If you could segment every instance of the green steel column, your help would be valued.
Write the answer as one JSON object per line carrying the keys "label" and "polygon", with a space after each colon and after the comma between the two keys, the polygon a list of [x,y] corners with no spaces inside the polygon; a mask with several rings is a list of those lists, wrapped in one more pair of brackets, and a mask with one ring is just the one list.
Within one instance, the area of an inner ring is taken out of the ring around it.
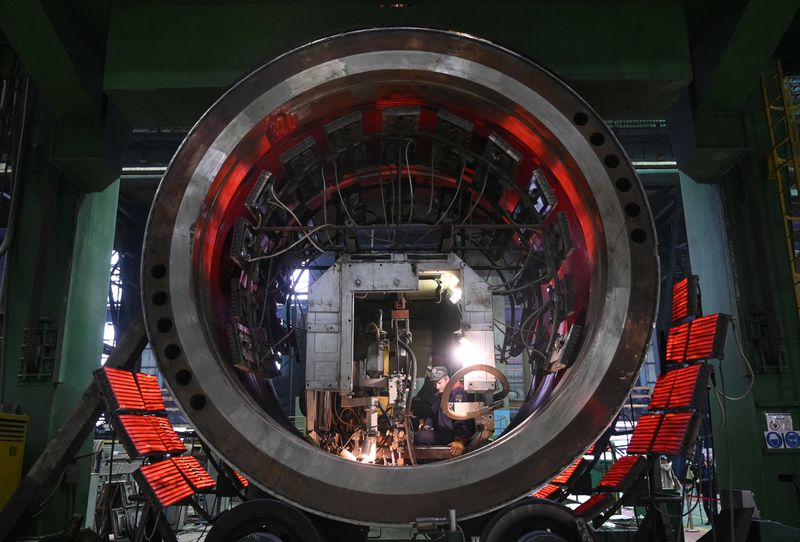
{"label": "green steel column", "polygon": [[731,333],[726,344],[726,356],[717,373],[717,385],[725,383],[727,396],[743,397],[739,400],[726,400],[724,418],[712,394],[712,408],[720,488],[751,489],[764,518],[800,527],[800,451],[785,450],[769,451],[765,447],[766,413],[791,413],[796,427],[800,424],[800,327],[795,306],[781,214],[776,186],[768,177],[766,154],[769,148],[769,140],[760,96],[756,90],[742,112],[749,156],[727,173],[719,186],[699,186],[686,176],[681,178],[692,269],[700,278],[704,312],[727,312],[736,317],[743,348],[753,366],[755,377],[749,392],[750,377]]}
{"label": "green steel column", "polygon": [[[99,364],[108,287],[109,263],[115,224],[118,182],[101,193],[82,196],[74,183],[52,165],[51,154],[56,126],[41,101],[35,100],[17,197],[21,197],[18,221],[5,265],[2,359],[0,363],[0,402],[19,405],[20,411],[31,416],[23,468],[29,468],[53,436]],[[89,457],[77,460],[78,470],[65,474],[61,484],[26,529],[24,534],[35,535],[61,530],[72,513],[85,513]],[[38,371],[23,370],[26,339],[29,345],[28,356]]]}
{"label": "green steel column", "polygon": [[[699,275],[704,315],[719,312],[732,315],[737,321],[737,331],[742,332],[736,297],[736,287],[719,185],[698,184],[682,172],[680,178],[692,273]],[[723,414],[711,388],[711,403],[719,489],[750,489],[766,517],[776,519],[780,512],[773,507],[774,481],[767,479],[761,451],[763,440],[754,429],[761,426],[752,396],[736,401],[724,401],[725,414]],[[750,380],[738,349],[732,329],[729,329],[725,347],[725,360],[713,363],[716,367],[716,389],[721,389],[723,381],[727,397],[735,397],[744,394]]]}
{"label": "green steel column", "polygon": [[[764,443],[765,412],[792,413],[796,429],[800,423],[800,324],[794,302],[792,282],[777,190],[774,182],[768,176],[766,155],[770,146],[760,89],[755,90],[742,112],[749,151],[748,157],[736,168],[726,175],[721,185],[727,216],[736,279],[735,283],[739,315],[743,319],[740,331],[745,351],[753,363],[756,374],[751,395],[744,400],[733,403],[728,413],[729,422],[723,433],[730,437],[735,477],[757,478],[768,490],[757,493],[756,500],[765,518],[800,527],[800,489],[796,485],[800,480],[800,450],[768,451]],[[725,361],[726,375],[734,378],[743,371],[740,366]],[[742,384],[747,381],[739,376],[738,384],[729,386],[729,394],[738,395],[745,391]]]}
{"label": "green steel column", "polygon": [[[78,211],[65,312],[60,349],[60,368],[54,393],[48,431],[49,438],[54,436],[91,380],[93,371],[99,367],[103,346],[103,333],[107,315],[107,305],[111,255],[113,247],[119,189],[119,180],[103,191],[85,195]],[[77,455],[82,458],[76,461],[77,485],[63,484],[59,490],[60,499],[54,499],[41,516],[63,517],[65,510],[83,514],[86,509],[90,468],[94,458],[90,455],[92,441],[88,440]],[[48,524],[47,520],[42,520],[43,526]]]}

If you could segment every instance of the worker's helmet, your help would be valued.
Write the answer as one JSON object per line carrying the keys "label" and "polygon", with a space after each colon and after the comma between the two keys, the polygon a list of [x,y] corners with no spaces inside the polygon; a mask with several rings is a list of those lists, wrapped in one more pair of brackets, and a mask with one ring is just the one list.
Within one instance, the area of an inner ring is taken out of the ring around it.
{"label": "worker's helmet", "polygon": [[445,377],[449,377],[449,373],[446,367],[440,366],[436,366],[431,369],[430,373],[430,377],[429,377],[432,382],[436,382],[440,380]]}

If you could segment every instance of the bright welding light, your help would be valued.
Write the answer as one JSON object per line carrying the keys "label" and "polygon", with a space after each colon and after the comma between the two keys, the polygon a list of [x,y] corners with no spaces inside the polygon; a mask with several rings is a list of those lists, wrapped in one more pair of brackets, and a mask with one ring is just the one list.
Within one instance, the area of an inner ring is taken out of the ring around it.
{"label": "bright welding light", "polygon": [[362,463],[374,463],[377,455],[377,439],[371,436],[367,438],[362,446],[362,455],[361,459]]}
{"label": "bright welding light", "polygon": [[458,303],[462,296],[462,289],[459,285],[460,281],[459,277],[448,271],[443,271],[440,275],[439,280],[441,287],[445,290],[449,292],[449,300],[454,304]]}
{"label": "bright welding light", "polygon": [[343,449],[339,454],[339,456],[345,459],[352,461],[357,461],[357,459],[349,450],[345,449]]}
{"label": "bright welding light", "polygon": [[459,344],[455,347],[453,354],[455,359],[462,363],[464,367],[482,363],[484,362],[482,353],[470,340],[465,337],[461,337],[459,340]]}

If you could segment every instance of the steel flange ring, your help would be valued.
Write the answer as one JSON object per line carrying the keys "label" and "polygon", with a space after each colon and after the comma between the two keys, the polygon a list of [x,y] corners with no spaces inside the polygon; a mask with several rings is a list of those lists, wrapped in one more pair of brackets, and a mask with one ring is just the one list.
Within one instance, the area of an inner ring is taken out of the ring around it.
{"label": "steel flange ring", "polygon": [[[215,450],[265,490],[300,507],[322,515],[364,524],[410,524],[416,517],[440,514],[454,507],[463,518],[486,513],[526,494],[580,455],[613,420],[635,380],[650,337],[658,296],[658,271],[654,228],[645,195],[632,167],[612,133],[586,103],[549,71],[509,51],[466,35],[424,29],[387,28],[342,34],[306,45],[264,65],[237,83],[203,116],[184,141],[164,176],[147,223],[142,266],[143,302],[151,344],[163,376],[197,431]],[[586,329],[575,360],[551,394],[527,420],[503,438],[471,454],[441,463],[393,469],[354,463],[323,452],[286,431],[249,392],[226,359],[223,334],[217,326],[221,260],[231,228],[231,205],[266,155],[314,127],[359,108],[373,108],[406,95],[432,108],[453,108],[473,116],[476,125],[505,134],[549,169],[567,211],[575,240],[573,270],[581,286]]]}

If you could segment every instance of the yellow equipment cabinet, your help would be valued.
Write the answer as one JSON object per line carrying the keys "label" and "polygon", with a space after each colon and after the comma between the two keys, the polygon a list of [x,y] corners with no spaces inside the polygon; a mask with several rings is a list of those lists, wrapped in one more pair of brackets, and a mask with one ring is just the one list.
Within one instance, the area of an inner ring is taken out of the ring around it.
{"label": "yellow equipment cabinet", "polygon": [[4,506],[18,486],[21,480],[23,460],[29,416],[4,413],[0,413],[0,509]]}

